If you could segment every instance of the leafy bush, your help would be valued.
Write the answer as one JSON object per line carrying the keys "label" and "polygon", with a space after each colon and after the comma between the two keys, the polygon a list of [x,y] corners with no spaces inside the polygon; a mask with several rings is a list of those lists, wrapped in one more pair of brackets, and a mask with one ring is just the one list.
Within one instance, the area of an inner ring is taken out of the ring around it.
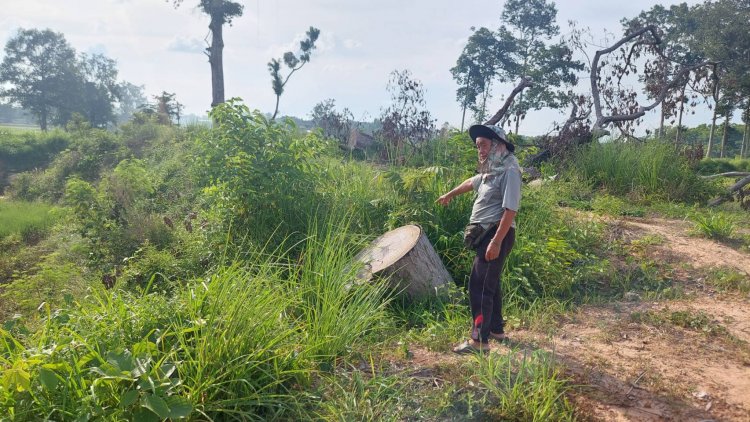
{"label": "leafy bush", "polygon": [[9,190],[12,197],[27,200],[35,200],[40,199],[55,202],[63,197],[66,180],[70,177],[76,177],[91,182],[98,180],[103,172],[114,167],[128,153],[120,146],[117,136],[104,130],[92,129],[77,131],[71,140],[69,148],[57,155],[50,166],[43,170],[39,170],[24,174],[12,183]]}
{"label": "leafy bush", "polygon": [[16,133],[0,130],[0,168],[4,167],[16,172],[25,171],[43,167],[52,159],[54,155],[64,150],[72,141],[71,134],[58,130],[47,132],[35,132],[29,131]]}
{"label": "leafy bush", "polygon": [[40,306],[44,304],[56,304],[65,294],[81,294],[85,289],[85,279],[81,268],[71,262],[61,262],[56,255],[52,254],[43,258],[28,274],[19,274],[10,284],[5,286],[1,297],[12,306],[12,309],[4,309],[5,312],[11,311],[29,315]]}
{"label": "leafy bush", "polygon": [[593,200],[591,205],[593,209],[598,212],[616,216],[618,215],[622,215],[623,211],[625,208],[625,203],[622,199],[609,195],[605,195],[596,196]]}
{"label": "leafy bush", "polygon": [[[447,133],[440,134],[436,137],[425,142],[418,148],[411,152],[404,154],[410,159],[405,163],[411,166],[417,166],[426,167],[433,166],[459,168],[470,170],[476,166],[477,154],[475,147],[467,133],[455,130]],[[404,148],[411,148],[407,143]]]}
{"label": "leafy bush", "polygon": [[320,163],[317,159],[328,146],[324,141],[314,134],[301,137],[296,136],[294,124],[289,120],[280,124],[269,121],[257,111],[253,112],[236,100],[231,100],[212,109],[212,117],[216,123],[212,131],[196,139],[197,151],[195,158],[201,175],[201,181],[210,200],[212,211],[218,215],[225,228],[231,227],[240,238],[248,234],[264,243],[275,233],[282,238],[292,233],[306,233],[305,226],[316,210],[309,205],[317,202],[314,195]]}

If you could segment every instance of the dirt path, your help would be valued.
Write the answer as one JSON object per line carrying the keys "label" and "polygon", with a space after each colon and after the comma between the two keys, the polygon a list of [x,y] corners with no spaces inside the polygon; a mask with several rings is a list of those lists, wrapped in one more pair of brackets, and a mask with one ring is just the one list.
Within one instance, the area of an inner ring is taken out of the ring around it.
{"label": "dirt path", "polygon": [[691,226],[684,221],[678,220],[656,219],[628,219],[621,222],[626,227],[657,235],[662,237],[666,240],[660,249],[670,255],[672,259],[689,264],[696,268],[732,267],[750,276],[750,254],[743,253],[711,240],[698,237],[689,237],[687,233]]}
{"label": "dirt path", "polygon": [[[577,387],[573,400],[586,416],[595,420],[614,421],[750,421],[750,295],[697,291],[695,295],[677,300],[608,303],[596,306],[584,306],[558,322],[557,328],[552,334],[529,331],[512,332],[512,344],[492,346],[505,354],[509,350],[542,348],[554,353]],[[611,223],[618,225],[622,236],[637,239],[649,234],[658,235],[663,241],[649,247],[649,257],[670,266],[681,266],[675,283],[684,283],[687,290],[695,288],[695,268],[731,267],[750,276],[750,255],[713,241],[688,236],[689,224],[682,221],[659,219],[628,219]],[[421,368],[454,363],[459,357],[415,348],[412,364]]]}

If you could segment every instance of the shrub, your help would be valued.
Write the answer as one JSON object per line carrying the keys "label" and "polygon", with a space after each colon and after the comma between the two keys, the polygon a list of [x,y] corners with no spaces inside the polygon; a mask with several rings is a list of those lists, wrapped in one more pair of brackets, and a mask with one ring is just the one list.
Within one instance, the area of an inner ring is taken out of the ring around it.
{"label": "shrub", "polygon": [[305,225],[315,211],[310,205],[316,203],[314,195],[320,162],[318,158],[328,145],[314,133],[301,137],[295,136],[295,128],[290,119],[280,124],[269,121],[258,112],[252,112],[236,100],[231,100],[212,109],[212,117],[216,123],[214,129],[204,136],[196,139],[197,146],[196,159],[201,176],[201,181],[211,202],[212,209],[219,217],[225,228],[233,227],[232,232],[240,237],[250,234],[252,238],[264,243],[274,232],[282,239],[290,233],[306,233]]}
{"label": "shrub", "polygon": [[77,131],[71,140],[68,148],[57,155],[48,168],[31,172],[10,185],[10,192],[12,196],[20,199],[31,200],[42,199],[53,203],[63,197],[66,180],[70,177],[75,177],[91,182],[98,180],[103,172],[115,166],[127,153],[120,145],[116,135],[99,129],[90,129],[83,131]]}
{"label": "shrub", "polygon": [[48,132],[33,132],[29,131],[18,133],[12,133],[5,131],[0,131],[0,167],[5,167],[15,172],[25,171],[46,166],[54,155],[64,150],[71,142],[71,135],[60,130],[55,130]]}

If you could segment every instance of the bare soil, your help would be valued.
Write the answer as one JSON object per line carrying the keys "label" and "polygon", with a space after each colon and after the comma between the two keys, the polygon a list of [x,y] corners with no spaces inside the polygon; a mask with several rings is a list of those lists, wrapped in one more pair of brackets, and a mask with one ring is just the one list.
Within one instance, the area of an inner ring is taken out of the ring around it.
{"label": "bare soil", "polygon": [[[633,302],[612,302],[600,305],[587,305],[560,319],[552,333],[529,330],[511,332],[512,340],[504,345],[492,345],[500,351],[544,349],[553,352],[575,386],[572,399],[580,410],[582,419],[610,421],[750,421],[750,295],[741,293],[721,293],[702,283],[702,274],[717,268],[730,268],[750,278],[750,254],[716,241],[690,236],[690,223],[678,220],[630,218],[608,222],[624,241],[641,239],[647,236],[657,240],[647,246],[646,257],[670,269],[673,279],[687,294],[678,299],[652,301],[635,298]],[[455,362],[462,357],[415,348],[410,364],[417,368],[428,368]],[[685,315],[702,317],[693,326],[681,320]]]}

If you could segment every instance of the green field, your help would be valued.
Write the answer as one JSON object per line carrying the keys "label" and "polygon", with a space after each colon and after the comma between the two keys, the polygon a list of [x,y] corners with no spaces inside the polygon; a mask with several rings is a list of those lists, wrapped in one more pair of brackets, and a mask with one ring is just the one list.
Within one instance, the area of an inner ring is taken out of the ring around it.
{"label": "green field", "polygon": [[28,132],[37,132],[41,129],[37,126],[19,125],[7,123],[0,123],[0,133],[4,132],[14,134]]}
{"label": "green field", "polygon": [[12,234],[21,234],[23,235],[35,232],[42,232],[51,226],[54,222],[54,218],[51,212],[55,207],[47,204],[30,202],[14,201],[6,199],[0,199],[0,239]]}

